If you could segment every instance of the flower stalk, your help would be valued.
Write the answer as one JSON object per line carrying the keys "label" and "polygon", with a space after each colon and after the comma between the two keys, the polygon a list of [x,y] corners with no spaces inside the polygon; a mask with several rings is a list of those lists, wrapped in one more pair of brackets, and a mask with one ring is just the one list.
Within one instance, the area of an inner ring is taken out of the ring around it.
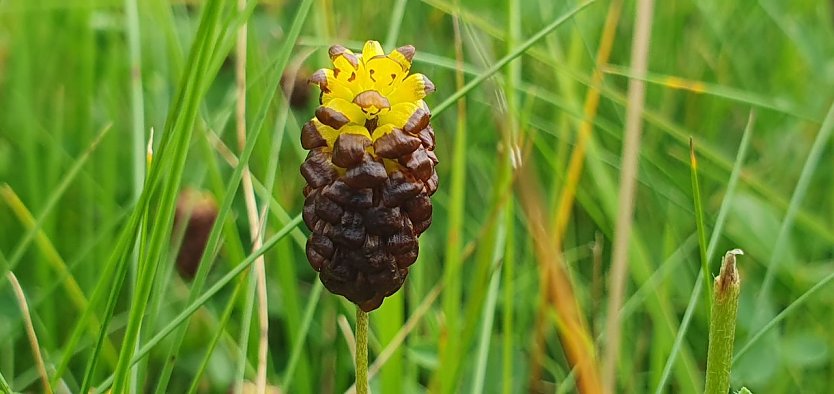
{"label": "flower stalk", "polygon": [[355,358],[356,380],[356,394],[366,394],[369,392],[368,371],[368,332],[369,318],[368,313],[356,306],[356,328],[355,339],[356,343]]}
{"label": "flower stalk", "polygon": [[705,394],[727,393],[730,385],[730,374],[733,356],[733,349],[735,334],[740,288],[740,279],[736,264],[736,255],[743,255],[743,251],[739,249],[732,249],[725,254],[718,277],[716,277],[714,283],[712,309],[710,323],[706,381],[705,386]]}

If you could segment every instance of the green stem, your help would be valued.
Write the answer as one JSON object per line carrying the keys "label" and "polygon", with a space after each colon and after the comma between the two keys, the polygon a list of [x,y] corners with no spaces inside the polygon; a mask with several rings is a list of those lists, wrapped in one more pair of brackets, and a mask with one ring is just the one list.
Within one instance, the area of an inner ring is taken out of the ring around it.
{"label": "green stem", "polygon": [[0,391],[4,394],[10,394],[13,392],[12,391],[9,385],[3,376],[1,372],[0,375]]}
{"label": "green stem", "polygon": [[726,252],[718,277],[715,279],[712,309],[710,323],[706,381],[705,386],[705,394],[727,393],[730,385],[729,379],[732,362],[734,341],[740,289],[740,280],[736,265],[736,255],[744,254],[739,248]]}
{"label": "green stem", "polygon": [[356,309],[356,350],[355,355],[356,377],[356,390],[357,394],[366,394],[369,392],[368,383],[368,314],[357,306]]}

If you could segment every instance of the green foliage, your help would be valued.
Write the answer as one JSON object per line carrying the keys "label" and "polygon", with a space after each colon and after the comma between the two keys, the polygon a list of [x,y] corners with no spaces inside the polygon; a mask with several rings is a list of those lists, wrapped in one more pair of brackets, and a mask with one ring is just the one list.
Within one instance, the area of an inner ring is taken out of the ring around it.
{"label": "green foliage", "polygon": [[[337,43],[356,49],[368,38],[382,41],[386,50],[409,43],[417,47],[414,70],[430,77],[438,89],[427,101],[434,111],[440,188],[434,199],[434,224],[420,239],[420,255],[402,291],[369,316],[370,389],[376,392],[527,392],[533,383],[548,391],[573,392],[574,377],[557,335],[558,313],[543,304],[541,278],[522,195],[539,192],[548,224],[565,183],[609,2],[557,2],[546,0],[246,1],[242,12],[232,1],[112,0],[13,0],[0,3],[0,278],[11,269],[22,283],[53,389],[105,391],[109,385],[139,392],[225,392],[240,380],[254,381],[257,368],[258,319],[249,267],[261,253],[266,259],[270,326],[267,381],[288,393],[344,392],[354,383],[349,327],[353,327],[354,306],[325,292],[305,259],[303,230],[300,125],[311,117],[318,92],[312,90],[307,105],[290,109],[278,86],[282,74],[309,73],[327,64],[327,46]],[[730,386],[762,392],[825,392],[831,385],[832,334],[829,327],[834,235],[832,149],[834,73],[834,22],[829,1],[722,1],[655,2],[642,142],[616,392],[700,392],[704,382],[710,316],[702,297],[716,270],[715,250],[745,249]],[[604,83],[562,252],[577,302],[601,348],[612,233],[615,221],[635,3],[625,1]],[[177,193],[186,187],[208,190],[218,200],[218,220],[194,282],[181,279],[173,268],[179,246],[171,227]],[[0,279],[0,391],[33,392],[42,387],[18,305],[5,279]],[[241,149],[234,132],[235,78],[233,51],[237,29],[248,22],[247,139]],[[254,252],[240,184],[245,164],[251,169],[258,208],[264,211],[264,247]],[[692,190],[689,138],[696,140],[698,194]],[[452,16],[459,17],[463,64],[457,68]],[[151,128],[155,129],[153,160],[149,170],[144,159]],[[518,187],[522,164],[538,187]],[[536,383],[532,355],[539,345],[544,350]]]}

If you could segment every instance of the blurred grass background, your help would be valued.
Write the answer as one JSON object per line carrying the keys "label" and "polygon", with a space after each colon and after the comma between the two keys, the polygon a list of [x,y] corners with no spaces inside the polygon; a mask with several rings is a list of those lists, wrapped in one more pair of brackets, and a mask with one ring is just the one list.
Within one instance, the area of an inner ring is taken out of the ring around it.
{"label": "blurred grass background", "polygon": [[[256,379],[258,336],[252,284],[244,275],[195,304],[205,290],[180,278],[172,268],[177,244],[170,240],[173,192],[186,187],[209,191],[222,207],[214,266],[203,273],[211,287],[251,254],[250,228],[242,192],[237,190],[239,145],[235,132],[235,33],[248,21],[246,100],[251,169],[259,208],[266,211],[265,237],[276,240],[265,254],[269,320],[267,380],[285,393],[343,392],[352,386],[352,305],[323,291],[303,254],[304,232],[293,219],[302,209],[300,125],[313,115],[318,91],[291,109],[278,84],[328,65],[327,46],[337,43],[359,50],[366,39],[378,39],[387,50],[409,43],[418,48],[413,70],[429,75],[438,89],[426,102],[434,108],[562,16],[572,16],[457,101],[434,113],[441,187],[434,198],[434,224],[421,238],[421,255],[402,290],[371,315],[371,362],[384,360],[370,383],[374,392],[575,392],[574,377],[562,344],[575,339],[556,335],[565,318],[547,296],[570,297],[588,324],[595,360],[602,360],[625,120],[635,1],[597,1],[571,15],[580,3],[536,0],[249,1],[242,12],[232,2],[149,0],[9,0],[0,2],[0,269],[14,272],[26,296],[46,369],[55,389],[77,392],[87,384],[98,387],[117,370],[118,355],[151,342],[127,384],[138,392],[226,392],[236,381]],[[733,388],[745,385],[755,392],[826,392],[834,383],[831,274],[834,270],[834,155],[823,122],[834,95],[834,6],[827,1],[658,1],[654,8],[635,204],[615,392],[701,392],[709,319],[705,301],[694,306],[691,323],[682,325],[701,267],[690,173],[689,138],[694,138],[707,239],[714,232],[722,203],[728,210],[708,264],[714,276],[723,251],[739,247],[747,253],[739,259],[742,287],[736,348],[741,348],[766,325],[771,326],[733,363]],[[0,374],[15,391],[40,392],[42,388],[16,296],[5,276],[0,282]],[[568,169],[583,120],[594,122],[564,233],[554,229],[559,203],[571,181]],[[189,305],[197,307],[178,346],[175,335],[154,340],[154,334],[187,326],[176,320]],[[595,66],[605,28],[613,34],[611,53],[601,69]],[[554,264],[562,267],[572,291],[552,287],[547,276]],[[132,302],[142,278],[152,284],[144,313]],[[152,127],[155,131],[153,170],[146,175],[145,151]],[[135,343],[122,344],[131,321],[142,326]],[[601,95],[598,110],[589,113],[584,102],[596,91]],[[749,126],[749,152],[738,162],[744,130]],[[732,166],[740,167],[739,185],[728,194]],[[108,287],[120,282],[117,267],[128,267],[123,288]],[[591,90],[594,72],[602,72],[602,84]],[[169,355],[170,382],[160,385]],[[108,323],[107,334],[98,341],[98,328]],[[677,335],[682,339],[678,352],[671,352]],[[810,154],[816,141],[822,155]],[[804,168],[808,184],[798,182]],[[615,25],[604,23],[613,11]]]}

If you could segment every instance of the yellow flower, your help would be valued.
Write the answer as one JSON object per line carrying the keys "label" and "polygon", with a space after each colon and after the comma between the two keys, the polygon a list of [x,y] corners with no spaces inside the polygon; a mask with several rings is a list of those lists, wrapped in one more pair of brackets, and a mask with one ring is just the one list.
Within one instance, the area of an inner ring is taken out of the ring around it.
{"label": "yellow flower", "polygon": [[396,129],[406,130],[425,127],[429,117],[429,110],[422,98],[435,90],[434,84],[423,74],[409,74],[414,53],[414,47],[409,45],[401,47],[385,55],[379,42],[367,40],[360,55],[338,45],[332,46],[328,52],[334,67],[319,70],[311,76],[310,82],[317,84],[322,91],[319,108],[313,123],[331,149],[339,134],[355,134],[364,135],[374,141]]}

